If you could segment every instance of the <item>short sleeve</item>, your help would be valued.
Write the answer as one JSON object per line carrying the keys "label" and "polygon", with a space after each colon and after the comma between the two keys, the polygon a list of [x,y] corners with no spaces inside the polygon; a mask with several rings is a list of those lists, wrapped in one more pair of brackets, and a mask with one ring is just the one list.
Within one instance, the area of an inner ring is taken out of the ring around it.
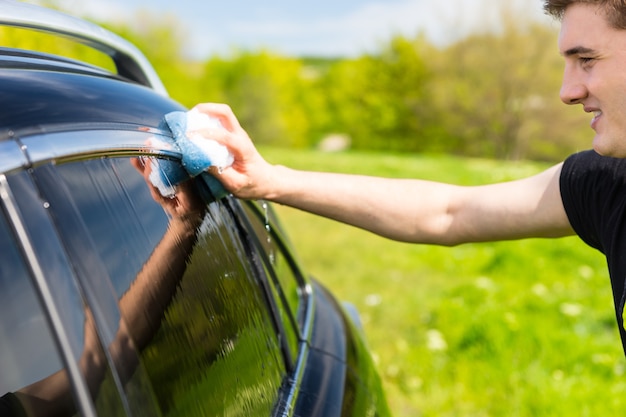
{"label": "short sleeve", "polygon": [[584,242],[606,254],[614,242],[613,240],[625,226],[623,221],[626,205],[626,160],[601,156],[593,151],[585,151],[573,155],[566,159],[563,165],[560,180],[561,197],[570,223],[575,231]]}

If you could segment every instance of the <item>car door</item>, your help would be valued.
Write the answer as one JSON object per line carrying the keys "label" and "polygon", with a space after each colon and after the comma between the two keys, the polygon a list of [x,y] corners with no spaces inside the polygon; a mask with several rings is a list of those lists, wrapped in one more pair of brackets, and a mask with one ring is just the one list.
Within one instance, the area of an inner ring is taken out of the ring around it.
{"label": "car door", "polygon": [[[46,416],[50,415],[117,416],[127,415],[126,399],[117,391],[108,362],[103,361],[94,366],[92,352],[104,351],[103,344],[93,324],[93,315],[86,304],[64,248],[51,221],[47,205],[40,197],[28,172],[19,170],[0,175],[0,370],[0,416]],[[95,369],[98,369],[98,390],[92,383]],[[144,415],[153,415],[147,407]]]}
{"label": "car door", "polygon": [[[153,399],[164,416],[225,415],[268,416],[273,412],[289,364],[272,306],[246,243],[242,239],[227,199],[216,202],[202,177],[177,183],[173,195],[162,195],[150,179],[151,169],[159,170],[159,164],[177,164],[172,158],[126,150],[124,155],[70,155],[55,158],[54,163],[42,163],[33,170],[33,175],[52,216],[91,310],[97,313],[96,323],[105,345],[107,360],[112,363],[117,382],[135,415]],[[71,142],[68,136],[93,143],[120,132],[96,131],[66,134],[64,142]],[[139,131],[125,135],[145,135]]]}

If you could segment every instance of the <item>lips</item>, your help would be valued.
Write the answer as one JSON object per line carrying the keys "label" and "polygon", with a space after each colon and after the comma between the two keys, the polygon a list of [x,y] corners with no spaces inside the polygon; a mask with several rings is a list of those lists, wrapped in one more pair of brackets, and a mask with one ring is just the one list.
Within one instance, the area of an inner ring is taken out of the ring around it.
{"label": "lips", "polygon": [[596,129],[595,128],[598,122],[602,115],[602,111],[598,110],[590,110],[587,112],[589,112],[593,113],[593,117],[594,116],[590,123],[592,129]]}

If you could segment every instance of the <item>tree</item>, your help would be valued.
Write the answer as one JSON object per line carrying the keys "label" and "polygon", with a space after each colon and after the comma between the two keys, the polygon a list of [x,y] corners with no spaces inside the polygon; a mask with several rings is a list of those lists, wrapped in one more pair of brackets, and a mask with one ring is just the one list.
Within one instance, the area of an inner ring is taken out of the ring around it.
{"label": "tree", "polygon": [[416,139],[427,131],[429,122],[428,109],[427,86],[432,74],[421,55],[427,45],[421,37],[410,41],[397,35],[379,54],[368,55],[352,60],[341,60],[331,68],[326,78],[323,90],[328,98],[328,111],[335,115],[332,119],[336,131],[349,134],[355,147],[360,148],[396,150],[419,150],[428,146]]}
{"label": "tree", "polygon": [[201,68],[185,57],[184,52],[184,46],[186,42],[186,35],[179,21],[172,16],[168,15],[159,16],[140,10],[133,19],[133,25],[121,21],[114,23],[98,22],[103,26],[135,45],[146,57],[155,69],[172,98],[188,106],[192,105]]}
{"label": "tree", "polygon": [[308,142],[309,121],[303,103],[308,91],[305,87],[304,69],[301,60],[284,57],[265,51],[255,53],[240,51],[228,60],[218,57],[214,57],[207,61],[204,68],[203,82],[216,84],[216,90],[221,92],[221,98],[233,108],[243,126],[258,143],[277,144],[293,146],[305,146]]}
{"label": "tree", "polygon": [[[556,34],[553,29],[524,18],[524,16],[502,7],[502,32],[474,34],[444,49],[437,62],[437,79],[432,87],[436,90],[436,107],[442,115],[441,125],[446,127],[445,136],[463,138],[457,144],[455,151],[462,154],[491,156],[499,159],[520,159],[521,158],[559,159],[554,152],[561,153],[564,146],[572,146],[571,140],[565,139],[577,136],[566,128],[572,124],[565,117],[562,106],[558,101],[559,80],[563,64],[556,53]],[[558,152],[552,144],[560,143],[561,151]],[[551,138],[552,142],[546,142],[546,138]],[[552,127],[558,126],[558,131]]]}

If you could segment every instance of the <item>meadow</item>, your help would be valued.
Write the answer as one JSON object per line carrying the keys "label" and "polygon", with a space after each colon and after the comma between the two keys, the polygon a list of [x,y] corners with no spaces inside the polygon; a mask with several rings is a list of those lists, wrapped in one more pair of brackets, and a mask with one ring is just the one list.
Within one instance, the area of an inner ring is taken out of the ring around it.
{"label": "meadow", "polygon": [[[603,256],[575,237],[458,245],[451,248],[393,242],[355,228],[285,207],[276,206],[302,261],[310,274],[330,288],[340,299],[353,303],[361,313],[367,339],[382,378],[390,407],[396,417],[435,416],[507,416],[620,416],[626,404],[626,365],[615,323],[609,279]],[[262,147],[261,151],[269,161],[297,168],[393,177],[415,177],[468,185],[510,180],[538,172],[549,165],[532,162],[509,162],[441,156],[347,152],[335,153]]]}

